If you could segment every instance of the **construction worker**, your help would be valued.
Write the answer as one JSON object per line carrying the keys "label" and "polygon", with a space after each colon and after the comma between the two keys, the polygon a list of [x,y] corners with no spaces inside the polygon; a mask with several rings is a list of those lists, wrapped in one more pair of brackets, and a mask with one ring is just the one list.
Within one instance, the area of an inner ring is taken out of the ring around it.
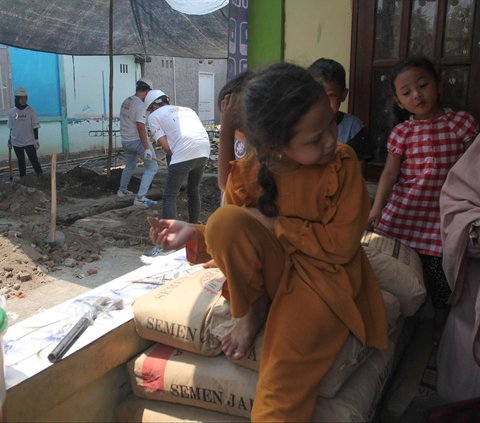
{"label": "construction worker", "polygon": [[40,146],[39,141],[38,129],[40,124],[35,111],[32,107],[27,104],[27,99],[28,95],[26,90],[22,87],[18,87],[14,92],[15,98],[15,107],[9,112],[7,126],[10,130],[8,145],[9,149],[13,147],[17,159],[20,178],[23,178],[26,174],[26,168],[25,153],[26,153],[33,168],[37,175],[42,175],[42,169],[37,156],[37,150]]}
{"label": "construction worker", "polygon": [[135,94],[125,99],[121,106],[120,117],[120,129],[122,146],[126,156],[126,165],[122,173],[120,184],[117,194],[120,198],[134,193],[127,189],[131,178],[135,171],[137,163],[137,157],[140,156],[143,160],[145,169],[142,176],[140,186],[133,203],[134,205],[144,207],[150,207],[156,204],[156,201],[147,198],[146,195],[155,175],[158,170],[158,165],[155,159],[155,151],[148,139],[146,127],[146,108],[144,101],[147,94],[151,89],[152,85],[148,79],[142,78],[136,82],[136,90]]}
{"label": "construction worker", "polygon": [[145,105],[150,114],[148,118],[148,126],[154,139],[171,158],[168,164],[168,172],[162,199],[163,203],[162,218],[177,219],[177,209],[176,202],[182,185],[186,180],[186,191],[188,199],[188,222],[193,223],[199,223],[201,206],[200,185],[205,166],[209,158],[210,148],[210,143],[208,135],[199,117],[192,109],[170,104],[170,99],[162,90],[151,90],[145,98]]}

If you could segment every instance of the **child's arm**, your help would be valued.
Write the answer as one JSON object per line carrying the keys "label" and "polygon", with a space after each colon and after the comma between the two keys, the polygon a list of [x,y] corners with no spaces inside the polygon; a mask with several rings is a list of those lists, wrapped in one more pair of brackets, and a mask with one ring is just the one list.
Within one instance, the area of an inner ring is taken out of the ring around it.
{"label": "child's arm", "polygon": [[224,191],[226,186],[226,182],[231,169],[230,161],[235,159],[234,149],[235,133],[235,129],[234,120],[232,115],[234,112],[234,107],[237,100],[235,94],[228,94],[221,102],[221,122],[219,139],[218,160],[218,185],[221,190]]}
{"label": "child's arm", "polygon": [[386,163],[381,175],[378,185],[373,206],[372,206],[368,220],[368,225],[372,227],[376,227],[380,220],[383,208],[387,202],[391,194],[394,185],[397,181],[400,173],[401,161],[401,157],[393,155],[389,153],[387,157]]}
{"label": "child's arm", "polygon": [[296,217],[286,216],[277,216],[274,223],[274,232],[280,242],[287,253],[296,252],[323,262],[330,266],[338,264],[343,265],[349,262],[358,252],[361,238],[365,228],[370,207],[370,203],[368,194],[357,159],[350,153],[344,158],[335,178],[318,183],[328,183],[337,192],[329,192],[327,205],[322,213],[319,220],[314,221]]}

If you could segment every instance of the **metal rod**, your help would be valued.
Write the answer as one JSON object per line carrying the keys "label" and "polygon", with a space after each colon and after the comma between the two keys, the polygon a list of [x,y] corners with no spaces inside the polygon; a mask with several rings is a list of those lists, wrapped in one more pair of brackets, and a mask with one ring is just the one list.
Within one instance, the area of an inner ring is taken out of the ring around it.
{"label": "metal rod", "polygon": [[55,348],[48,356],[48,360],[53,363],[59,361],[75,342],[87,328],[90,324],[90,319],[84,315],[75,325],[65,336]]}

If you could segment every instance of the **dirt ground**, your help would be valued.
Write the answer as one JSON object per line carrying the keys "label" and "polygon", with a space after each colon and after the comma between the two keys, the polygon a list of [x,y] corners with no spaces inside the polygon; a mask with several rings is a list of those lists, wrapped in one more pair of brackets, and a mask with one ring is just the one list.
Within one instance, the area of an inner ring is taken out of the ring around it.
{"label": "dirt ground", "polygon": [[[160,216],[162,205],[161,198],[166,171],[162,165],[149,190],[149,197],[159,201],[154,207],[146,209],[132,205],[133,197],[116,197],[123,164],[117,162],[107,178],[105,158],[99,159],[58,164],[56,176],[56,219],[52,218],[52,181],[48,166],[44,170],[44,176],[39,178],[29,170],[26,177],[20,182],[16,176],[11,184],[7,174],[0,174],[0,292],[7,300],[7,310],[9,302],[27,298],[36,290],[55,281],[60,274],[64,277],[66,273],[78,280],[92,278],[99,272],[103,254],[113,248],[138,251],[139,255],[152,247],[148,238],[148,225],[146,216]],[[215,167],[210,163],[201,184],[202,206],[201,221],[205,222],[208,217],[219,205],[220,195],[217,185]],[[177,201],[179,219],[188,220],[186,193],[182,190]],[[134,192],[138,189],[142,168],[140,163],[128,188]]]}

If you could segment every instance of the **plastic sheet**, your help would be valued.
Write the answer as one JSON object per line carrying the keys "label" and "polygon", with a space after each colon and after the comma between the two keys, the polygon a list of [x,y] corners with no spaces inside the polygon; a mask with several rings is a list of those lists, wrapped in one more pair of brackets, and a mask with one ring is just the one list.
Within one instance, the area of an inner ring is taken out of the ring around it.
{"label": "plastic sheet", "polygon": [[[199,58],[226,58],[228,38],[228,6],[207,14],[197,15],[188,15],[175,10],[164,0],[114,0],[113,5],[113,55],[136,54]],[[0,43],[25,49],[75,55],[109,55],[109,1],[101,0],[58,0],[40,1],[20,0],[0,0]]]}
{"label": "plastic sheet", "polygon": [[48,360],[53,363],[59,361],[88,327],[93,323],[98,314],[105,311],[123,308],[123,300],[119,297],[101,296],[99,297],[87,297],[73,301],[73,306],[81,310],[83,309],[83,315],[78,321],[62,339],[60,342],[48,356]]}

